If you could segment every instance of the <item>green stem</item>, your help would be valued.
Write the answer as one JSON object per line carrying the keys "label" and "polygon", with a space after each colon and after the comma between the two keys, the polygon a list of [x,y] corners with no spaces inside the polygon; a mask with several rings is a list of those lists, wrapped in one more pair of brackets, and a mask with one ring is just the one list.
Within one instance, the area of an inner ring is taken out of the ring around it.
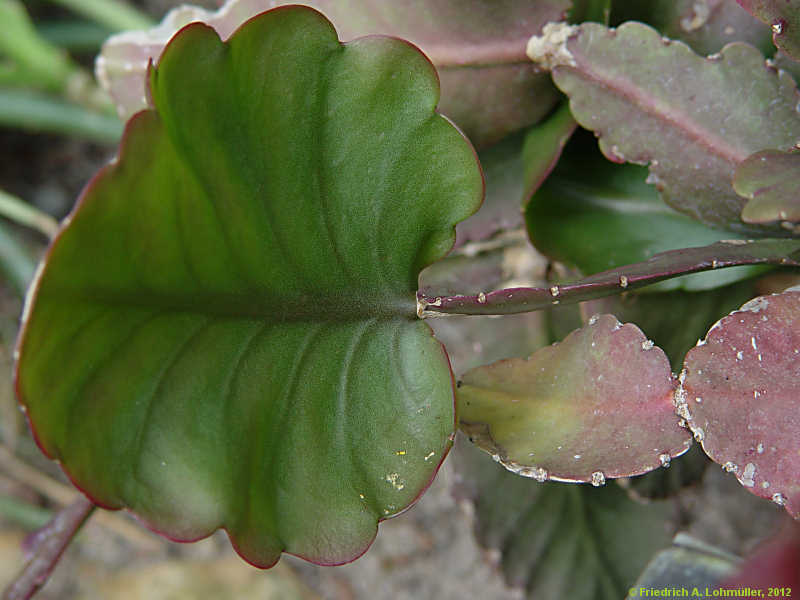
{"label": "green stem", "polygon": [[24,295],[28,286],[34,275],[36,268],[36,261],[28,250],[18,242],[12,231],[0,223],[0,271],[22,297]]}
{"label": "green stem", "polygon": [[137,30],[149,29],[154,23],[152,19],[121,0],[49,0],[52,2],[66,7],[75,12],[91,19],[116,31]]}
{"label": "green stem", "polygon": [[115,145],[121,137],[123,125],[118,119],[110,115],[94,113],[82,107],[42,94],[31,91],[0,89],[0,125],[37,131],[49,132],[79,137],[107,145]]}
{"label": "green stem", "polygon": [[7,193],[0,189],[0,215],[1,215],[17,223],[37,230],[49,238],[52,238],[58,230],[58,222],[51,216],[39,210],[28,203],[17,197]]}

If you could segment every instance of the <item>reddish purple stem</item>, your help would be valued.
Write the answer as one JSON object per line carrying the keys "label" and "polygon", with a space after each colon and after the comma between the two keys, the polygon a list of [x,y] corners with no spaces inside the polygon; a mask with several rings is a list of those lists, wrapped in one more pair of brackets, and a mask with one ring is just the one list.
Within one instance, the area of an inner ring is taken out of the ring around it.
{"label": "reddish purple stem", "polygon": [[30,559],[15,580],[11,582],[4,592],[1,600],[28,600],[46,583],[64,551],[95,507],[91,501],[82,496],[76,501],[60,510],[47,525],[30,536]]}
{"label": "reddish purple stem", "polygon": [[546,308],[561,304],[571,304],[639,288],[670,278],[692,273],[720,268],[743,265],[766,264],[789,266],[800,266],[800,239],[765,239],[761,240],[726,240],[707,246],[662,252],[643,262],[628,265],[596,274],[573,283],[543,288],[513,288],[472,295],[462,295],[447,297],[430,297],[418,293],[419,316],[434,316],[438,313],[473,315],[496,315],[522,313]]}

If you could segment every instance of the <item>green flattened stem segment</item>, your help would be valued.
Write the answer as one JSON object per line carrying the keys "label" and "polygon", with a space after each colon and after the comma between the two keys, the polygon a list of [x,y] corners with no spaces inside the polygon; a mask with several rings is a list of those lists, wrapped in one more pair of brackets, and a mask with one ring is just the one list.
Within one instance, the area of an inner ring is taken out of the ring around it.
{"label": "green flattened stem segment", "polygon": [[54,242],[28,300],[19,348],[17,390],[41,446],[97,504],[111,508],[127,507],[157,531],[179,540],[196,540],[223,526],[244,558],[257,566],[270,567],[285,550],[321,564],[345,563],[364,552],[375,535],[378,521],[404,510],[425,490],[450,446],[455,423],[452,377],[445,351],[414,313],[418,272],[450,250],[455,224],[477,210],[484,187],[472,146],[435,108],[439,95],[435,69],[415,47],[395,39],[372,37],[341,45],[330,22],[313,10],[294,6],[272,10],[248,21],[225,43],[207,26],[192,24],[174,37],[150,77],[154,108],[129,121],[118,159],[94,178]]}

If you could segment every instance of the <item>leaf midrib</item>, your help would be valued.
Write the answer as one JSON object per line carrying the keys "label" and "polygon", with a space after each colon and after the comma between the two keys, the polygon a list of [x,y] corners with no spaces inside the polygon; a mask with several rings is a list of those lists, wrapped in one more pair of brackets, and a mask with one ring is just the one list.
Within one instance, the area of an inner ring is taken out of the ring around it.
{"label": "leaf midrib", "polygon": [[129,293],[103,290],[87,291],[64,290],[58,291],[48,290],[40,299],[48,298],[55,303],[84,303],[123,309],[157,309],[164,312],[198,314],[212,317],[252,319],[275,324],[304,322],[309,323],[346,323],[359,322],[370,319],[390,320],[399,318],[416,320],[416,297],[412,292],[407,295],[351,294],[332,294],[328,296],[290,298],[274,296],[268,297],[262,291],[249,294],[232,294],[173,295],[135,292],[135,296]]}

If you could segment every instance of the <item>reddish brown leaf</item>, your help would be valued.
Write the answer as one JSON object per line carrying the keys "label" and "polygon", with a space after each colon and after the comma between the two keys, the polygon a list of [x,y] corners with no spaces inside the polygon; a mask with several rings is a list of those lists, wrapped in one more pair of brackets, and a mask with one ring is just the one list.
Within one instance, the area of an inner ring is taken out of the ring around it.
{"label": "reddish brown leaf", "polygon": [[687,354],[680,388],[676,395],[677,412],[686,421],[710,458],[734,474],[742,485],[755,495],[772,500],[785,507],[795,518],[800,517],[800,417],[797,400],[800,395],[800,292],[789,291],[781,294],[756,298],[716,323],[702,342]]}
{"label": "reddish brown leaf", "polygon": [[570,109],[578,122],[598,135],[600,148],[610,161],[649,164],[651,181],[670,205],[707,224],[745,230],[759,228],[744,225],[739,218],[744,201],[730,186],[735,167],[753,153],[766,148],[790,149],[800,138],[800,116],[796,108],[800,98],[793,77],[767,66],[760,51],[741,42],[728,45],[717,55],[707,58],[695,54],[687,45],[662,38],[661,33],[641,23],[628,22],[613,30],[591,22],[577,27],[560,24],[546,27],[542,36],[532,38],[527,49],[532,59],[552,69],[554,81],[570,98]]}

